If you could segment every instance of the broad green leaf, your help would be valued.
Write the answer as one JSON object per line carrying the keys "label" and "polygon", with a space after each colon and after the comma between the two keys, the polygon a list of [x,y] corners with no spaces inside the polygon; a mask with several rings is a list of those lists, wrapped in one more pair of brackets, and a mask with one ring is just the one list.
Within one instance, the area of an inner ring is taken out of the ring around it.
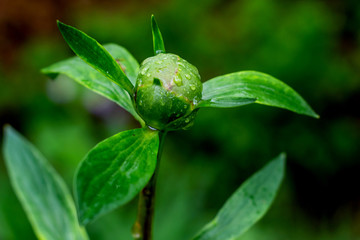
{"label": "broad green leaf", "polygon": [[88,239],[87,235],[84,229],[79,226],[74,203],[70,194],[63,181],[38,150],[11,127],[7,126],[5,129],[5,133],[3,151],[6,164],[14,191],[22,204],[36,234],[39,239],[54,240],[81,240]]}
{"label": "broad green leaf", "polygon": [[76,196],[80,222],[85,225],[97,217],[113,209],[130,201],[145,186],[152,176],[155,169],[159,142],[158,131],[154,131],[147,128],[142,128],[121,132],[101,142],[92,149],[85,157],[81,163],[77,172],[75,182],[75,194]]}
{"label": "broad green leaf", "polygon": [[233,107],[243,105],[247,100],[254,99],[256,103],[278,107],[290,110],[294,112],[318,118],[319,117],[311,108],[301,96],[286,84],[271,76],[263,73],[252,71],[242,71],[213,78],[203,84],[203,103],[198,106],[203,107]]}
{"label": "broad green leaf", "polygon": [[[122,88],[108,79],[102,74],[87,64],[78,57],[73,57],[66,60],[61,61],[43,69],[42,72],[51,78],[55,78],[59,74],[63,74],[73,79],[82,85],[118,104],[129,112],[139,121],[143,124],[143,120],[139,117],[134,108],[129,94]],[[131,81],[135,84],[135,83],[139,68],[139,64],[131,54],[124,48],[115,44],[106,44],[104,47],[120,65]]]}
{"label": "broad green leaf", "polygon": [[284,176],[285,154],[281,154],[262,169],[256,173],[243,183],[227,201],[214,219],[199,232],[193,240],[235,240],[252,226],[266,213],[274,199]]}
{"label": "broad green leaf", "polygon": [[99,44],[96,40],[92,38],[83,32],[73,27],[58,21],[58,27],[65,40],[73,51],[82,59],[87,63],[93,67],[115,83],[126,90],[131,96],[133,92],[133,85],[124,73],[119,65],[113,57],[105,50],[103,46]]}
{"label": "broad green leaf", "polygon": [[151,18],[151,25],[152,29],[153,43],[154,55],[156,55],[160,53],[165,53],[165,48],[163,40],[162,35],[155,19],[154,15],[152,15]]}

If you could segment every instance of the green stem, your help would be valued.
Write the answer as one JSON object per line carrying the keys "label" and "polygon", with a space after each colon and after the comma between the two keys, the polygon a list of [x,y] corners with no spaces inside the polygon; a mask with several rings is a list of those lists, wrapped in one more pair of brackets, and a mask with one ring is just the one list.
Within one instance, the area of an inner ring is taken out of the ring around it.
{"label": "green stem", "polygon": [[132,233],[134,240],[152,240],[152,229],[154,214],[155,196],[156,184],[159,168],[163,147],[164,141],[166,134],[166,132],[159,131],[159,147],[155,172],[149,182],[139,194],[138,211],[137,218],[133,226]]}

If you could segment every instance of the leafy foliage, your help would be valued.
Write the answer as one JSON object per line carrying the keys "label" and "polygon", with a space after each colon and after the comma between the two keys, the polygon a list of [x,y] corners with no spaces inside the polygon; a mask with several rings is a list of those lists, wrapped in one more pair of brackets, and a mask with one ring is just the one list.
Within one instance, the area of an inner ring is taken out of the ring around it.
{"label": "leafy foliage", "polygon": [[256,173],[242,184],[238,190],[231,196],[220,210],[217,215],[193,240],[229,240],[236,239],[252,226],[266,213],[274,199],[284,176],[285,160],[285,154],[281,154],[262,169]]}
{"label": "leafy foliage", "polygon": [[38,150],[11,127],[7,126],[5,130],[4,147],[3,145],[4,157],[13,187],[21,203],[24,208],[38,238],[40,239],[63,240],[84,240],[88,239],[85,230],[79,226],[76,215],[76,210],[71,195],[66,187],[64,182]]}
{"label": "leafy foliage", "polygon": [[105,50],[103,46],[99,44],[96,40],[90,37],[81,31],[73,27],[67,25],[58,21],[58,25],[59,29],[63,36],[65,40],[76,54],[86,62],[104,75],[111,80],[123,88],[131,95],[133,90],[133,86],[132,84],[113,57]]}
{"label": "leafy foliage", "polygon": [[82,224],[86,224],[100,215],[128,202],[145,186],[154,172],[156,164],[157,153],[159,145],[158,132],[145,128],[121,132],[97,144],[85,157],[80,165],[76,175],[75,188],[76,199],[79,210],[79,219]]}
{"label": "leafy foliage", "polygon": [[297,113],[303,114],[317,118],[319,117],[305,101],[302,97],[286,84],[267,74],[253,71],[243,71],[241,72],[233,73],[216,77],[208,81],[203,84],[203,103],[199,106],[206,107],[233,107],[243,105],[252,101],[256,103],[283,108],[293,111]]}
{"label": "leafy foliage", "polygon": [[154,15],[152,15],[151,18],[151,25],[152,29],[153,43],[154,55],[156,55],[160,53],[165,53],[165,48],[163,40],[162,35],[155,19]]}
{"label": "leafy foliage", "polygon": [[[143,120],[139,117],[134,108],[130,95],[121,87],[111,81],[101,73],[90,66],[78,57],[73,57],[42,69],[42,72],[52,78],[54,78],[59,74],[63,74],[73,79],[80,84],[118,104],[130,113],[143,125]],[[134,84],[139,70],[139,64],[131,54],[124,48],[115,44],[107,44],[103,47],[111,54],[113,58],[117,60],[124,70],[126,74]]]}
{"label": "leafy foliage", "polygon": [[[129,201],[144,188],[152,176],[156,176],[157,158],[159,147],[159,131],[164,137],[167,131],[172,130],[168,123],[180,121],[185,110],[189,109],[183,119],[186,125],[194,120],[199,107],[235,107],[252,103],[256,103],[283,108],[317,118],[318,116],[298,93],[284,83],[266,74],[253,71],[244,71],[217,77],[202,84],[196,68],[189,64],[186,72],[179,65],[185,66],[180,57],[170,54],[164,55],[164,60],[171,56],[176,60],[172,67],[160,60],[153,62],[149,58],[144,61],[140,73],[138,63],[126,50],[113,44],[103,47],[94,39],[71,26],[58,22],[58,26],[65,40],[77,55],[93,68],[88,66],[77,57],[53,65],[42,70],[51,77],[61,73],[73,78],[79,83],[117,103],[131,113],[144,126],[144,122],[137,113],[141,104],[153,119],[146,119],[147,124],[153,120],[158,123],[157,110],[162,110],[167,117],[164,128],[151,129],[147,127],[121,132],[99,143],[85,157],[78,169],[75,181],[75,194],[81,224],[86,224],[98,217]],[[231,240],[241,235],[265,214],[272,202],[283,178],[285,156],[281,155],[244,183],[225,204],[213,221],[208,224],[193,240]],[[165,53],[165,48],[162,36],[153,15],[151,20],[154,54]],[[38,203],[29,206],[23,202],[36,228],[48,232],[37,215],[36,209],[42,206]],[[150,97],[141,98],[137,90],[134,94],[134,84],[141,89],[145,86],[141,79],[146,76],[148,81]],[[54,180],[49,176],[50,168],[43,170],[49,181],[57,182],[59,199],[68,199],[67,194],[61,185],[60,180]],[[80,237],[87,237],[73,220],[76,215],[62,210],[72,222],[70,234],[81,233]],[[19,159],[14,143],[5,145],[7,159],[14,157]],[[187,105],[171,109],[175,105],[174,96],[185,101],[189,101]],[[24,158],[36,159],[35,150],[27,150]],[[153,209],[152,204],[145,212],[145,217],[152,214]],[[161,88],[167,94],[158,94],[151,89]],[[195,75],[199,85],[192,85],[190,81]],[[197,98],[191,99],[188,94],[199,93]],[[29,175],[32,181],[37,181],[36,176]],[[149,73],[149,69],[155,70],[156,76]],[[153,201],[152,194],[148,194],[149,202]],[[71,211],[71,201],[65,204]],[[49,219],[50,224],[57,219]],[[136,226],[141,231],[144,226]],[[154,103],[154,109],[148,107]],[[181,87],[178,93],[176,87]],[[165,109],[165,103],[170,107]],[[45,160],[39,160],[44,165]],[[159,78],[166,78],[167,82]],[[19,187],[14,187],[21,189],[26,185]]]}

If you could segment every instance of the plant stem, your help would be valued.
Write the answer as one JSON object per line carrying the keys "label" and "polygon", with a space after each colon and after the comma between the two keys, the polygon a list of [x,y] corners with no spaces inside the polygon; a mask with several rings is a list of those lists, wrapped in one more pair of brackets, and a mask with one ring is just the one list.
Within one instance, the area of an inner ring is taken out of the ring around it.
{"label": "plant stem", "polygon": [[134,224],[132,229],[132,233],[134,240],[152,240],[152,229],[154,214],[155,196],[156,184],[159,168],[163,147],[165,137],[167,132],[159,131],[159,148],[157,156],[157,161],[155,170],[153,175],[148,183],[140,193],[139,192],[138,211],[137,218]]}

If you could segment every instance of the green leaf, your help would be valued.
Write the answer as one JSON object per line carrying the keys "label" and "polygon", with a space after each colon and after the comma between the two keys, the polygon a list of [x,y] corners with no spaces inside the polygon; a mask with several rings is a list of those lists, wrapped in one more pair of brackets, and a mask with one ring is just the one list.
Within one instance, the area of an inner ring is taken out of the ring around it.
{"label": "green leaf", "polygon": [[88,238],[84,229],[79,226],[76,214],[74,203],[69,192],[61,178],[37,149],[10,126],[6,126],[5,130],[3,151],[6,164],[14,191],[22,204],[36,234],[39,239],[64,240],[83,240]]}
{"label": "green leaf", "polygon": [[111,55],[105,50],[103,46],[99,44],[96,40],[87,35],[83,32],[73,27],[58,21],[58,27],[65,40],[73,51],[82,59],[101,73],[118,85],[123,88],[132,96],[133,92],[133,85],[124,73],[119,65]]}
{"label": "green leaf", "polygon": [[301,96],[286,84],[271,76],[263,73],[252,71],[242,71],[213,78],[203,84],[203,99],[204,103],[199,105],[201,107],[233,107],[242,105],[248,100],[253,99],[255,103],[284,108],[300,114],[311,116],[317,118],[319,117],[311,108]]}
{"label": "green leaf", "polygon": [[266,213],[274,199],[284,175],[285,159],[285,154],[281,154],[262,169],[256,173],[243,183],[227,201],[218,213],[216,217],[197,234],[193,240],[231,240],[236,239],[252,226]]}
{"label": "green leaf", "polygon": [[77,172],[75,182],[75,196],[76,194],[80,222],[85,225],[97,217],[113,209],[130,201],[147,184],[154,172],[159,144],[159,140],[158,131],[154,131],[147,128],[142,128],[121,132],[101,142],[92,149],[85,157],[81,163]]}
{"label": "green leaf", "polygon": [[[59,74],[63,74],[73,79],[77,82],[91,90],[113,101],[125,109],[135,117],[139,121],[143,124],[143,121],[136,112],[132,103],[132,101],[128,93],[122,88],[111,81],[99,72],[87,64],[77,56],[54,64],[41,70],[45,74],[54,79]],[[139,68],[139,64],[131,54],[124,48],[115,44],[107,44],[103,46],[120,64],[124,71],[132,82],[135,83]]]}
{"label": "green leaf", "polygon": [[152,15],[151,18],[151,25],[152,29],[153,43],[154,55],[156,55],[160,53],[165,53],[165,48],[163,40],[162,35],[155,19],[154,15]]}
{"label": "green leaf", "polygon": [[210,99],[200,101],[198,105],[197,104],[197,108],[206,107],[215,107],[224,108],[233,107],[237,107],[253,103],[257,100],[254,98],[245,98],[233,96],[226,96],[224,97],[218,97]]}

